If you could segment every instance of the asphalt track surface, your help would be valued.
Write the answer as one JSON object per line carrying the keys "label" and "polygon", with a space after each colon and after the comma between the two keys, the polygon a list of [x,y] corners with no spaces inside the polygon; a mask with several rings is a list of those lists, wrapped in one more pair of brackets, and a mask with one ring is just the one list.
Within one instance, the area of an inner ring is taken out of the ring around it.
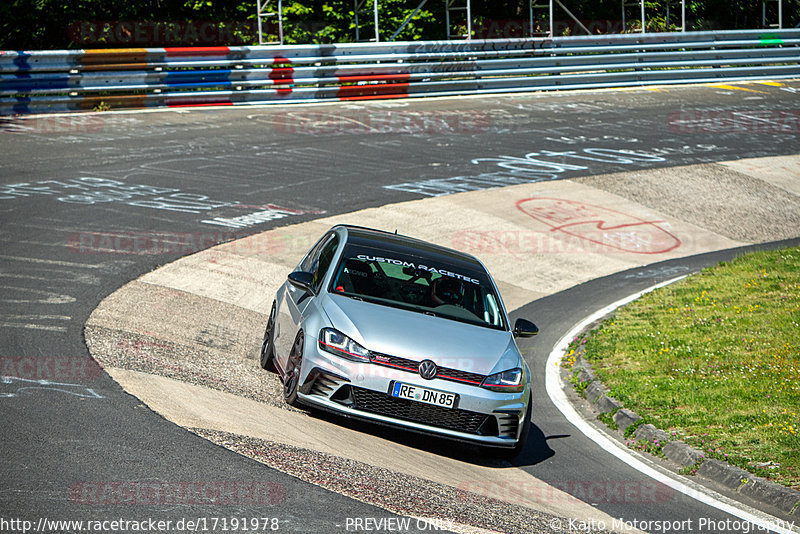
{"label": "asphalt track surface", "polygon": [[[279,518],[281,531],[345,532],[347,517],[390,517],[385,511],[293,479],[212,444],[158,417],[90,364],[82,333],[84,322],[103,297],[134,278],[180,256],[222,240],[302,220],[423,197],[404,184],[481,175],[504,169],[497,164],[530,154],[562,165],[546,179],[571,178],[609,172],[798,153],[797,129],[781,133],[757,120],[742,128],[722,123],[705,132],[675,120],[720,116],[774,116],[775,111],[796,111],[798,82],[781,87],[759,84],[734,87],[678,87],[661,90],[614,91],[292,107],[106,114],[93,118],[3,120],[0,149],[0,302],[2,374],[26,379],[0,383],[0,433],[3,453],[0,462],[0,511],[4,518],[84,519]],[[534,445],[516,462],[546,481],[586,480],[586,465],[602,465],[609,480],[642,479],[575,434],[552,408],[535,419]],[[540,353],[582,315],[658,278],[615,277],[537,301],[518,312],[541,322]],[[147,498],[98,497],[85,488],[140,485],[146,482],[212,484],[227,482],[269,488],[266,502],[240,497],[232,504],[211,504],[203,498],[151,503]],[[155,249],[133,254],[130,249],[82,251],[74,245],[98,232],[131,236],[131,232],[194,235],[196,244],[171,247],[161,242]],[[659,508],[643,503],[597,503],[615,518],[726,517],[693,501],[677,496]],[[268,205],[287,209],[282,218],[234,229],[202,221],[248,215]],[[606,154],[630,149],[657,156],[627,163],[575,159],[574,155]],[[38,369],[21,367],[31,361]]]}

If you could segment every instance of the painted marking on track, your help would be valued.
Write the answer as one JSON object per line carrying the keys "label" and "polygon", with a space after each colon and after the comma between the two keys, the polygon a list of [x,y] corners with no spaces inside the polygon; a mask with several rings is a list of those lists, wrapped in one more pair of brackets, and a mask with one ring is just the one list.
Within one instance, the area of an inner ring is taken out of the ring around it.
{"label": "painted marking on track", "polygon": [[71,316],[61,315],[47,315],[29,314],[24,315],[0,315],[0,318],[11,320],[67,320],[65,321],[71,320]]}
{"label": "painted marking on track", "polygon": [[737,502],[685,478],[657,469],[654,464],[648,465],[643,456],[633,454],[610,436],[598,428],[591,425],[579,415],[567,398],[559,371],[559,364],[568,347],[570,341],[589,325],[616,309],[637,299],[647,293],[683,279],[685,275],[655,285],[617,301],[595,312],[578,323],[559,340],[549,355],[546,365],[546,390],[551,400],[569,422],[603,449],[631,467],[661,483],[702,503],[738,518],[752,523],[768,531],[783,534],[797,534],[793,529],[783,527],[784,521]]}
{"label": "painted marking on track", "polygon": [[[668,149],[654,149],[649,151],[626,149],[614,149],[594,147],[577,150],[557,151],[545,150],[527,153],[523,156],[500,155],[495,157],[478,158],[471,160],[472,164],[489,164],[504,170],[491,172],[484,172],[477,175],[459,176],[448,178],[434,179],[382,186],[386,189],[403,191],[430,196],[441,196],[461,192],[487,189],[502,186],[561,179],[571,171],[586,171],[590,169],[587,162],[617,165],[629,165],[646,166],[653,163],[665,162],[666,158],[658,154],[669,154]],[[577,161],[573,163],[563,162],[567,157]]]}
{"label": "painted marking on track", "polygon": [[84,264],[82,263],[34,258],[5,255],[0,255],[0,259],[5,259],[33,263],[37,263],[53,265],[58,265],[68,267],[75,267],[93,269],[102,269],[107,267],[103,264]]}
{"label": "painted marking on track", "polygon": [[35,280],[47,282],[60,281],[65,281],[81,283],[92,285],[99,285],[99,280],[96,276],[89,275],[49,269],[39,269],[46,271],[65,273],[67,276],[53,277],[55,276],[38,276],[0,272],[0,278],[7,278],[29,280]]}
{"label": "painted marking on track", "polygon": [[761,91],[744,87],[737,86],[733,85],[721,84],[716,84],[714,85],[710,85],[710,87],[715,88],[727,90],[736,90],[748,92],[752,92],[764,94],[770,94],[765,91]]}
{"label": "painted marking on track", "polygon": [[637,278],[641,279],[648,278],[654,278],[658,276],[668,276],[672,275],[676,276],[681,273],[685,273],[691,269],[685,266],[674,266],[672,267],[656,267],[643,270],[638,270],[622,276],[626,279],[633,279]]}
{"label": "painted marking on track", "polygon": [[533,197],[519,200],[516,204],[516,208],[540,223],[549,227],[551,232],[559,232],[569,236],[621,251],[640,254],[660,254],[674,250],[682,244],[680,239],[665,229],[666,221],[660,220],[646,220],[608,208],[567,199],[547,197]]}
{"label": "painted marking on track", "polygon": [[786,84],[780,82],[762,81],[760,81],[755,83],[763,85],[778,87],[784,87],[785,85]]}
{"label": "painted marking on track", "polygon": [[72,317],[64,315],[48,315],[34,314],[12,315],[6,314],[0,316],[0,327],[9,328],[19,328],[39,330],[63,332],[67,331],[67,327],[53,325],[41,324],[36,321],[70,321]]}
{"label": "painted marking on track", "polygon": [[[12,200],[31,197],[33,195],[42,195],[54,197],[57,201],[70,204],[87,205],[118,203],[130,206],[197,214],[238,203],[211,199],[204,195],[185,193],[178,189],[157,187],[141,184],[131,184],[122,181],[88,176],[63,181],[53,180],[44,180],[0,185],[0,200]],[[143,168],[149,169],[149,165],[142,165]]]}
{"label": "painted marking on track", "polygon": [[264,205],[262,210],[244,215],[229,218],[219,217],[208,220],[201,220],[200,223],[215,225],[219,225],[231,228],[246,228],[266,222],[291,216],[295,216],[309,213],[314,214],[324,214],[326,211],[312,210],[297,210],[274,205]]}
{"label": "painted marking on track", "polygon": [[0,322],[0,327],[7,328],[19,328],[37,330],[51,331],[58,332],[64,332],[68,331],[66,327],[57,326],[43,325],[32,323],[18,323]]}
{"label": "painted marking on track", "polygon": [[78,384],[54,382],[45,379],[39,380],[34,380],[11,376],[3,376],[0,380],[0,384],[22,384],[13,392],[0,392],[0,398],[18,397],[20,392],[31,390],[41,390],[56,391],[84,398],[88,398],[103,399],[104,397],[96,392],[92,389]]}
{"label": "painted marking on track", "polygon": [[0,286],[0,289],[22,293],[26,293],[41,296],[38,298],[29,299],[9,298],[0,299],[0,301],[17,304],[22,303],[47,304],[68,304],[76,301],[76,298],[69,295],[58,293],[51,291],[23,287],[5,286]]}

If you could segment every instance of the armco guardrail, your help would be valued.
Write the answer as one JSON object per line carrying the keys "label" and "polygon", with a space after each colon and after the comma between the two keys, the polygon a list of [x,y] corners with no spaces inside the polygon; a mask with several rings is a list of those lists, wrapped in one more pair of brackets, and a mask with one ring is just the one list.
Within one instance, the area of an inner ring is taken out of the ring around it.
{"label": "armco guardrail", "polygon": [[12,114],[90,110],[102,104],[114,108],[165,106],[230,105],[424,96],[607,87],[799,77],[800,73],[800,29],[767,31],[759,30],[611,35],[544,39],[522,39],[238,47],[125,49],[62,51],[0,51],[0,114]]}

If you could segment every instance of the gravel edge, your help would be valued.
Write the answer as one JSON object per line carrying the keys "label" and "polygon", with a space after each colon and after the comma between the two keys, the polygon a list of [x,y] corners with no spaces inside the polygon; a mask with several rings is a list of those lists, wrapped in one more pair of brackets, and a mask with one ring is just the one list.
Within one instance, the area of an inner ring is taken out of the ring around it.
{"label": "gravel edge", "polygon": [[307,482],[403,516],[430,518],[453,522],[452,531],[467,534],[491,533],[528,534],[532,532],[565,533],[608,532],[603,530],[570,529],[568,520],[472,492],[340,457],[271,441],[218,431],[199,428],[187,428],[193,433],[216,444],[255,460],[272,468]]}

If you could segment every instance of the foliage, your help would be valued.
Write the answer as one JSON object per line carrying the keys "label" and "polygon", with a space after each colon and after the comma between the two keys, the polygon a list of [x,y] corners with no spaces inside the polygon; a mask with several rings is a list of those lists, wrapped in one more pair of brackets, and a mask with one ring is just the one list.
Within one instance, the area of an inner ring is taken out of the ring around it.
{"label": "foliage", "polygon": [[613,420],[613,413],[600,413],[597,417],[600,421],[604,423],[607,427],[613,430],[617,430],[619,428],[617,423]]}
{"label": "foliage", "polygon": [[[661,442],[656,439],[651,440],[630,440],[626,442],[627,446],[632,449],[642,451],[662,458],[666,458],[663,452],[663,447],[668,442]],[[683,474],[689,474],[688,472]]]}
{"label": "foliage", "polygon": [[[135,2],[119,2],[108,0],[8,0],[0,3],[0,49],[50,49],[146,46],[257,44],[255,0],[235,0],[231,2],[216,0],[142,0]],[[352,0],[287,0],[283,3],[285,43],[324,43],[355,41],[354,4]],[[755,28],[761,27],[761,0],[685,0],[689,30]],[[472,0],[473,33],[477,37],[524,37],[530,32],[528,3],[523,0]],[[640,30],[638,7],[628,7],[626,14],[626,28],[622,29],[620,3],[616,0],[565,0],[564,4],[596,34]],[[201,23],[205,21],[227,28],[217,42],[192,41],[193,35],[152,40],[148,44],[130,40],[134,25],[146,23]],[[395,40],[446,39],[444,1],[429,0]],[[418,5],[417,0],[377,0],[379,4],[380,40],[388,40]],[[667,0],[646,0],[647,31],[675,30],[680,24],[680,4],[672,4],[669,22],[666,18]],[[360,39],[374,38],[372,0],[364,0],[359,16]],[[558,35],[579,35],[584,33],[560,7],[555,7],[555,30]],[[791,27],[800,22],[800,0],[784,0],[784,27]],[[464,11],[453,11],[451,32],[464,34],[467,29]],[[545,31],[550,27],[545,9],[534,9],[534,30]],[[98,22],[107,22],[106,30],[89,39],[81,35],[81,29]],[[266,25],[266,32],[274,38],[278,31],[274,19]],[[121,22],[130,23],[127,31],[119,32]],[[777,20],[776,13],[769,12],[770,23]],[[275,10],[276,0],[270,0],[269,10]],[[455,5],[464,5],[461,0],[455,0]]]}
{"label": "foliage", "polygon": [[702,272],[679,283],[646,295],[625,308],[588,339],[583,352],[598,378],[613,390],[615,398],[661,429],[679,431],[684,441],[713,457],[731,462],[754,473],[800,488],[800,339],[800,247],[776,251],[755,253]]}

